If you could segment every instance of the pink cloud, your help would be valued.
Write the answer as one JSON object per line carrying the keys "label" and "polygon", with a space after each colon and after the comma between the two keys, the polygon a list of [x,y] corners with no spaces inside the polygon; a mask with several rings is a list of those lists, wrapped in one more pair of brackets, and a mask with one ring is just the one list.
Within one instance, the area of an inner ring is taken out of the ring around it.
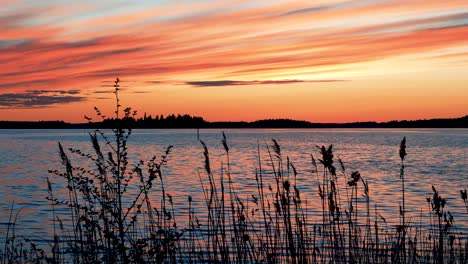
{"label": "pink cloud", "polygon": [[[450,22],[466,19],[468,8],[466,1],[454,1],[449,4],[432,1],[391,2],[363,5],[349,5],[338,3],[313,6],[308,2],[283,3],[246,8],[237,8],[247,1],[232,2],[229,7],[214,3],[204,5],[151,7],[146,11],[134,11],[82,19],[77,22],[70,22],[57,11],[64,10],[63,6],[47,8],[45,14],[60,18],[56,24],[52,22],[32,24],[21,23],[41,16],[39,9],[17,10],[0,16],[0,24],[3,28],[0,41],[21,41],[20,44],[0,46],[0,56],[2,81],[0,93],[28,89],[33,85],[39,89],[52,88],[64,85],[77,87],[94,83],[117,76],[136,77],[159,75],[164,79],[180,80],[182,75],[200,73],[213,77],[213,81],[225,80],[227,76],[234,79],[249,79],[256,74],[284,75],[283,71],[320,72],[323,66],[345,67],[349,64],[372,61],[392,57],[466,45],[468,33],[468,27],[462,24],[451,27]],[[408,20],[371,20],[370,24],[326,27],[326,25],[338,25],[357,16],[377,17],[380,13],[385,19],[399,12],[412,17]],[[73,9],[66,9],[65,14],[73,17]],[[433,12],[450,12],[445,15],[438,15]],[[447,27],[431,27],[446,23]],[[189,16],[192,12],[205,15]],[[79,14],[85,9],[90,7],[81,7]],[[166,20],[157,17],[171,17]]]}

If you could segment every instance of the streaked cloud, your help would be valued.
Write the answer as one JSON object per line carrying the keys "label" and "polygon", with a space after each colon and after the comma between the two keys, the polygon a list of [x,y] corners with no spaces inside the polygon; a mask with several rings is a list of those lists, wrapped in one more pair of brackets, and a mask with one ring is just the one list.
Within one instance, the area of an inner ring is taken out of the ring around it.
{"label": "streaked cloud", "polygon": [[[8,90],[25,89],[24,83],[37,83],[42,88],[47,88],[51,82],[80,86],[80,82],[91,83],[120,76],[125,77],[162,76],[167,80],[181,79],[185,75],[201,74],[214,83],[230,78],[241,79],[270,79],[276,75],[284,76],[284,70],[307,72],[330,66],[343,66],[420,52],[429,52],[444,48],[465,45],[467,41],[468,2],[464,1],[452,1],[448,3],[432,0],[423,2],[415,1],[318,1],[315,5],[308,1],[280,1],[274,4],[250,4],[246,1],[235,1],[223,4],[195,2],[182,4],[168,3],[161,5],[146,3],[147,7],[122,3],[84,4],[75,11],[60,4],[46,1],[42,4],[29,7],[24,3],[11,4],[0,16],[2,28],[0,55],[2,82],[1,87]],[[68,17],[61,16],[59,12],[64,12]],[[310,79],[318,78],[311,73]],[[400,20],[396,14],[401,14]]]}
{"label": "streaked cloud", "polygon": [[344,80],[306,80],[308,81],[300,80],[279,80],[247,81],[241,81],[225,80],[221,80],[219,81],[194,81],[186,82],[185,84],[198,87],[210,87],[229,86],[233,86],[256,85],[262,85],[283,84],[302,83],[325,82],[337,82],[346,81]]}
{"label": "streaked cloud", "polygon": [[12,93],[0,94],[0,109],[11,108],[37,108],[51,106],[51,105],[68,103],[77,102],[85,100],[85,98],[77,95],[81,93],[77,90],[31,90],[21,93]]}

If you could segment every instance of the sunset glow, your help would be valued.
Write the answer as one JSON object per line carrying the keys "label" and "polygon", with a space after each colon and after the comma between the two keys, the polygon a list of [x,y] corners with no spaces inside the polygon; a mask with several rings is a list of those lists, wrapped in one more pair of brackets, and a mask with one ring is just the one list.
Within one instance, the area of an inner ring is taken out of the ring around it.
{"label": "sunset glow", "polygon": [[189,114],[203,117],[209,121],[250,121],[269,118],[288,118],[320,122],[382,121],[447,117],[460,117],[468,114],[468,1],[417,0],[413,1],[382,0],[366,1],[331,0],[327,1],[105,1],[23,1],[7,0],[0,3],[0,120],[62,120],[70,122],[84,122],[83,115],[92,115],[94,105],[111,114],[113,105],[112,83],[118,76],[122,81],[121,102],[143,114]]}

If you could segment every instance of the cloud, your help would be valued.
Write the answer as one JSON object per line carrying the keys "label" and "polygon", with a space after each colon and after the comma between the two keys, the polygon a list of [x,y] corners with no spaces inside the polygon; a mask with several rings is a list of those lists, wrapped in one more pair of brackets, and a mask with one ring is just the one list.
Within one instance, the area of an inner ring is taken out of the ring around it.
{"label": "cloud", "polygon": [[151,93],[151,91],[145,91],[141,90],[143,91],[131,91],[131,93],[138,94],[144,94]]}
{"label": "cloud", "polygon": [[218,81],[193,81],[185,82],[186,85],[190,85],[196,87],[211,87],[230,86],[234,86],[257,85],[270,85],[281,84],[302,83],[306,83],[329,82],[340,82],[346,80],[265,80],[257,81],[259,80],[249,81],[244,81],[224,80],[220,80]]}
{"label": "cloud", "polygon": [[[97,90],[92,93],[96,94],[110,94],[114,92],[113,90]],[[108,87],[113,87],[110,85],[109,85]],[[108,86],[101,86],[103,87],[107,87]]]}
{"label": "cloud", "polygon": [[[224,86],[266,84],[284,84],[284,82],[238,82],[231,79],[247,80],[281,78],[322,78],[319,72],[326,69],[347,68],[354,64],[466,46],[468,2],[455,0],[449,2],[437,0],[428,0],[423,3],[416,1],[324,1],[328,4],[313,4],[309,1],[279,2],[274,4],[246,5],[235,1],[221,4],[216,1],[186,5],[173,5],[170,1],[162,6],[157,4],[124,11],[108,10],[98,3],[71,9],[48,0],[37,10],[13,4],[0,16],[0,27],[2,31],[0,42],[0,92],[5,93],[21,93],[28,89],[46,90],[52,86],[89,88],[103,80],[112,80],[118,76],[124,79],[150,80],[145,84],[164,84],[159,81],[150,81],[157,77],[163,80],[180,80],[198,78],[205,80],[230,79],[217,81],[186,82],[193,86]],[[193,16],[193,10],[197,10],[197,15]]]}
{"label": "cloud", "polygon": [[310,13],[317,12],[329,9],[329,7],[327,6],[316,6],[318,7],[313,7],[300,9],[296,10],[289,11],[285,13],[281,14],[281,16],[298,15],[296,14]]}
{"label": "cloud", "polygon": [[39,108],[57,104],[61,104],[68,103],[77,102],[85,100],[85,98],[81,96],[75,96],[80,93],[78,90],[30,90],[23,93],[12,93],[0,94],[0,108],[4,109],[9,108]]}
{"label": "cloud", "polygon": [[166,83],[164,81],[152,80],[148,81],[145,81],[145,83],[150,84],[161,84]]}
{"label": "cloud", "polygon": [[367,2],[367,4],[364,0],[362,3],[358,3],[350,1],[346,1],[344,2],[340,2],[326,5],[322,5],[311,7],[307,7],[294,10],[290,10],[280,15],[281,16],[299,15],[304,14],[314,13],[341,8],[361,6],[364,6],[371,5],[372,2]]}
{"label": "cloud", "polygon": [[80,94],[80,91],[78,90],[32,90],[28,91],[28,93],[36,95],[40,95],[45,94],[54,93],[62,95],[73,95]]}

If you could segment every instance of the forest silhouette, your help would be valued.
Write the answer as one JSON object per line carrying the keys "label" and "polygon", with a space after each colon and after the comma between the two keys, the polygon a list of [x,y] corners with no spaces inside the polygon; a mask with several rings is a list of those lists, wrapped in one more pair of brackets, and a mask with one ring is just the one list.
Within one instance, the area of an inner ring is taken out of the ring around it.
{"label": "forest silhouette", "polygon": [[284,119],[271,119],[259,120],[251,122],[239,121],[232,121],[210,122],[200,117],[186,114],[182,115],[171,114],[166,116],[162,115],[157,115],[153,116],[144,114],[144,116],[139,118],[130,117],[118,119],[114,118],[106,118],[100,122],[76,123],[69,123],[62,121],[0,121],[0,129],[65,129],[88,128],[111,128],[117,125],[122,125],[133,128],[204,128],[468,128],[468,115],[460,118],[429,119],[419,120],[409,120],[382,122],[375,122],[371,121],[367,122],[335,123],[316,123],[302,120]]}

